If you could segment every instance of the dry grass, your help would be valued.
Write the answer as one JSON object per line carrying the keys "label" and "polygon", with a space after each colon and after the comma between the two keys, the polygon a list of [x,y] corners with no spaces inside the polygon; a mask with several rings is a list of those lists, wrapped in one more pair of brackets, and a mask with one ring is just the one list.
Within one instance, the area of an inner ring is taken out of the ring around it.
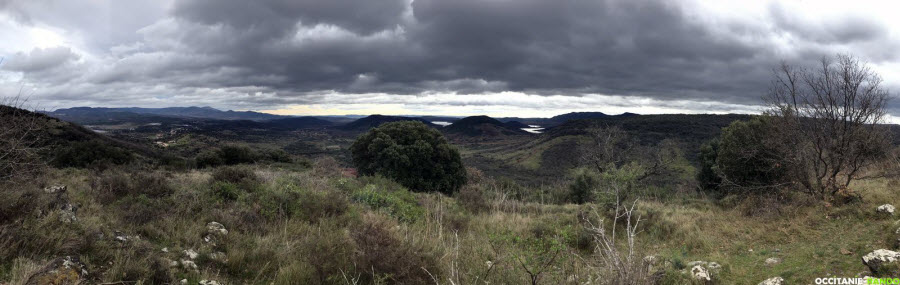
{"label": "dry grass", "polygon": [[[78,255],[91,267],[93,282],[141,281],[145,284],[210,279],[231,284],[406,284],[415,283],[466,284],[520,284],[532,282],[525,268],[536,268],[530,259],[549,262],[538,280],[540,284],[582,283],[605,278],[596,272],[599,260],[593,259],[593,244],[581,221],[590,205],[555,205],[515,200],[506,187],[482,177],[456,197],[425,193],[407,193],[394,183],[382,179],[341,177],[331,168],[300,171],[264,166],[247,167],[255,179],[235,181],[244,184],[234,200],[218,200],[212,190],[217,170],[135,173],[109,178],[126,180],[129,189],[102,196],[90,182],[114,173],[96,173],[80,170],[50,170],[41,184],[23,185],[4,192],[2,210],[5,215],[0,244],[6,255],[0,265],[0,282],[19,284],[44,261],[66,254]],[[893,220],[874,218],[874,207],[884,203],[897,203],[899,182],[891,179],[862,180],[851,187],[863,195],[863,203],[829,207],[801,203],[782,206],[777,215],[747,215],[746,207],[757,206],[748,200],[718,202],[688,193],[662,199],[642,199],[636,207],[643,220],[636,240],[640,250],[669,262],[658,276],[661,284],[679,284],[688,280],[679,270],[692,260],[715,261],[725,266],[717,278],[721,284],[752,284],[777,275],[792,283],[805,283],[820,275],[854,276],[866,270],[858,258],[874,249],[892,246]],[[76,223],[62,223],[51,198],[39,188],[59,184],[68,185],[67,202],[78,206]],[[383,209],[352,198],[361,191],[371,191],[400,208]],[[207,223],[214,221],[224,224],[230,233],[211,244],[205,241]],[[184,258],[183,250],[198,251],[197,272],[167,265]],[[165,191],[151,191],[137,186],[145,183],[171,186]],[[769,257],[782,257],[783,263],[766,267],[764,260]],[[397,214],[397,209],[421,214],[413,220]],[[555,259],[542,258],[542,252],[559,252]],[[115,241],[116,234],[134,237],[125,242]],[[553,251],[543,251],[535,246],[553,245]],[[213,258],[219,251],[227,257],[221,261]],[[143,220],[128,210],[151,216]],[[413,197],[412,204],[404,204],[406,195]],[[8,211],[21,206],[28,210]]]}

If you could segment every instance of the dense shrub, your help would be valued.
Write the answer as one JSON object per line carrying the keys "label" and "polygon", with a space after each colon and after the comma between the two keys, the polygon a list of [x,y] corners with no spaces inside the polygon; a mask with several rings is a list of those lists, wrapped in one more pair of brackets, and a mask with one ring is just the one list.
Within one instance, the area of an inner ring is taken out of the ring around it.
{"label": "dense shrub", "polygon": [[198,168],[214,167],[219,166],[225,164],[224,160],[219,153],[217,149],[211,150],[205,150],[198,154],[195,158],[196,163]]}
{"label": "dense shrub", "polygon": [[227,166],[225,167],[219,167],[212,171],[211,178],[214,181],[220,181],[238,184],[256,184],[261,180],[251,168],[235,166]]}
{"label": "dense shrub", "polygon": [[108,169],[93,176],[91,182],[91,187],[101,201],[110,202],[128,196],[134,196],[143,195],[150,198],[161,198],[172,194],[174,190],[165,174],[156,172],[144,172],[142,171],[131,173],[118,169]]}
{"label": "dense shrub", "polygon": [[356,202],[367,205],[373,209],[381,211],[401,221],[410,222],[417,220],[424,215],[424,210],[417,202],[415,198],[411,193],[404,189],[391,191],[377,188],[375,184],[368,184],[362,189],[353,193],[351,198]]}
{"label": "dense shrub", "polygon": [[259,159],[267,161],[287,163],[293,162],[293,160],[289,154],[285,151],[281,149],[264,149],[259,152]]}
{"label": "dense shrub", "polygon": [[448,143],[441,133],[420,122],[404,121],[384,124],[360,136],[350,148],[353,160],[361,175],[372,175],[379,174],[394,180],[414,191],[436,191],[448,194],[458,191],[466,181],[466,173],[458,151]]}
{"label": "dense shrub", "polygon": [[120,148],[112,146],[108,144],[93,140],[80,142],[73,142],[67,145],[60,147],[56,152],[56,156],[53,160],[53,165],[57,167],[85,167],[104,163],[119,164],[124,164],[133,160],[133,155],[129,152]]}
{"label": "dense shrub", "polygon": [[358,267],[367,270],[362,270],[368,273],[366,283],[415,284],[426,284],[433,281],[429,273],[440,277],[440,270],[436,256],[429,254],[422,246],[408,240],[402,240],[392,229],[396,228],[396,224],[391,221],[383,219],[375,215],[366,216],[359,228],[350,233],[356,244],[357,250],[355,261]]}
{"label": "dense shrub", "polygon": [[709,191],[714,191],[718,189],[722,181],[719,175],[716,160],[718,155],[719,143],[719,139],[713,139],[713,140],[705,144],[701,147],[699,157],[700,169],[697,173],[697,180],[701,189]]}
{"label": "dense shrub", "polygon": [[218,199],[225,201],[233,201],[237,200],[240,196],[242,192],[239,187],[232,183],[223,181],[215,181],[211,186],[211,190],[213,195]]}
{"label": "dense shrub", "polygon": [[301,193],[299,204],[299,214],[306,219],[310,221],[315,222],[323,218],[339,216],[345,213],[349,207],[349,202],[345,196],[337,192],[332,191],[320,192],[305,191]]}
{"label": "dense shrub", "polygon": [[224,166],[216,168],[212,171],[209,183],[213,196],[222,201],[235,201],[246,193],[256,192],[261,186],[261,181],[253,169],[248,167],[236,166]]}
{"label": "dense shrub", "polygon": [[243,145],[227,145],[219,149],[219,154],[223,161],[227,165],[231,165],[247,163],[252,163],[258,160],[259,156],[250,147]]}
{"label": "dense shrub", "polygon": [[581,204],[593,201],[596,188],[599,183],[599,178],[593,173],[585,169],[581,169],[576,172],[574,181],[569,186],[569,201],[576,204]]}
{"label": "dense shrub", "polygon": [[289,163],[294,161],[289,154],[283,150],[279,149],[271,149],[265,148],[256,150],[245,145],[232,144],[224,146],[220,148],[208,149],[201,152],[195,157],[196,165],[200,168],[221,166],[222,165],[231,165],[244,164],[267,161],[270,162],[278,162]]}
{"label": "dense shrub", "polygon": [[772,189],[779,184],[787,182],[791,162],[786,160],[785,146],[772,131],[774,129],[770,120],[764,117],[756,117],[748,121],[737,121],[723,129],[720,142],[716,154],[716,166],[724,184],[732,189],[747,190],[755,190]]}

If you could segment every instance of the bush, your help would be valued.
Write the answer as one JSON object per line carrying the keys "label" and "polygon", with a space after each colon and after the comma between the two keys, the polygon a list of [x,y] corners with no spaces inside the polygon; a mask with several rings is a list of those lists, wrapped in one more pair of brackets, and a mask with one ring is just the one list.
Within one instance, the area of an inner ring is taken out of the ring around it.
{"label": "bush", "polygon": [[52,164],[57,167],[84,167],[106,163],[115,164],[125,164],[133,160],[133,155],[128,151],[94,140],[79,142],[73,142],[65,146],[59,148]]}
{"label": "bush", "polygon": [[414,191],[436,191],[447,194],[451,194],[459,190],[467,181],[466,172],[458,151],[448,143],[441,133],[420,122],[404,121],[387,123],[373,129],[359,137],[350,148],[354,164],[361,175],[373,175],[378,174],[394,180],[408,188]]}
{"label": "bush", "polygon": [[214,181],[219,181],[228,182],[236,184],[258,184],[261,180],[252,169],[245,167],[227,166],[216,168],[211,174],[211,179]]}
{"label": "bush", "polygon": [[722,181],[719,176],[718,169],[716,162],[718,154],[719,144],[719,139],[713,139],[713,140],[705,144],[701,147],[699,156],[700,170],[698,171],[696,179],[700,185],[701,189],[709,191],[717,191]]}
{"label": "bush", "polygon": [[357,248],[356,263],[362,271],[373,275],[363,277],[372,278],[364,283],[378,284],[382,283],[399,284],[426,284],[433,281],[428,272],[440,277],[440,270],[436,257],[428,254],[425,248],[410,241],[401,239],[391,229],[396,228],[396,224],[391,221],[372,215],[365,217],[362,225],[350,234],[355,242]]}
{"label": "bush", "polygon": [[399,220],[405,222],[411,222],[416,220],[424,215],[424,210],[417,202],[414,196],[409,192],[404,189],[400,190],[390,191],[380,190],[373,184],[368,184],[364,188],[352,194],[352,199],[359,203],[367,205],[373,209],[382,211]]}
{"label": "bush", "polygon": [[767,189],[772,190],[775,186],[788,181],[788,173],[790,169],[790,162],[785,160],[787,156],[781,148],[783,144],[773,132],[772,122],[764,117],[756,117],[748,121],[737,121],[723,129],[720,142],[716,154],[716,165],[719,175],[725,184],[733,189],[758,191]]}
{"label": "bush", "polygon": [[256,151],[248,146],[234,144],[218,148],[205,150],[199,153],[195,158],[196,163],[198,168],[213,167],[227,165],[248,164],[263,161],[289,163],[294,162],[289,154],[283,150],[279,149],[264,149]]}
{"label": "bush", "polygon": [[225,164],[224,160],[219,154],[218,150],[205,150],[196,156],[195,160],[198,168],[214,167],[219,166]]}
{"label": "bush", "polygon": [[223,201],[233,201],[237,200],[240,196],[242,191],[234,184],[229,182],[221,181],[215,181],[211,187],[211,191],[215,197]]}
{"label": "bush", "polygon": [[265,149],[260,152],[260,159],[263,160],[275,162],[290,163],[294,161],[288,153],[281,149]]}
{"label": "bush", "polygon": [[111,202],[127,196],[134,196],[143,195],[147,197],[156,199],[168,196],[172,194],[174,190],[165,174],[154,172],[138,172],[131,174],[121,170],[116,170],[108,169],[94,176],[91,181],[91,187],[101,201],[106,202]]}
{"label": "bush", "polygon": [[580,169],[576,172],[574,181],[569,186],[569,201],[576,204],[581,204],[591,202],[594,200],[593,198],[596,188],[600,181],[596,175],[585,169]]}
{"label": "bush", "polygon": [[256,162],[258,160],[258,156],[250,147],[243,145],[226,145],[219,150],[219,154],[225,165],[231,165]]}

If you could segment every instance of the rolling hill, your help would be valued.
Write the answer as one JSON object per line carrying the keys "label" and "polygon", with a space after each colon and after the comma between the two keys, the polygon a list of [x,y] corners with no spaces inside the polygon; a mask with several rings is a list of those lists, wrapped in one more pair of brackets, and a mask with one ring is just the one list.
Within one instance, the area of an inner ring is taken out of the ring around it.
{"label": "rolling hill", "polygon": [[327,127],[335,125],[335,122],[328,121],[314,117],[291,117],[293,118],[288,118],[272,120],[265,122],[265,124],[275,128],[287,129],[290,130],[297,129],[320,128]]}
{"label": "rolling hill", "polygon": [[506,124],[487,116],[471,116],[459,120],[448,126],[443,129],[447,134],[455,135],[476,136],[489,136],[516,135],[526,134],[528,133],[517,128]]}
{"label": "rolling hill", "polygon": [[436,126],[425,119],[408,117],[379,115],[371,115],[337,127],[336,129],[347,131],[365,131],[379,126],[384,123],[400,121],[419,121],[431,126]]}

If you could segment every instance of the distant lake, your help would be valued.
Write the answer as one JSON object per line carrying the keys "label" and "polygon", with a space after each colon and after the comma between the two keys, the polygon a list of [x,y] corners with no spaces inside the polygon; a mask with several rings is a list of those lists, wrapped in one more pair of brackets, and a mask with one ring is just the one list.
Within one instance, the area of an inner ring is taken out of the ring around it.
{"label": "distant lake", "polygon": [[452,123],[444,121],[432,121],[431,123],[444,127],[449,125],[452,124]]}
{"label": "distant lake", "polygon": [[524,128],[520,129],[530,133],[534,133],[537,134],[542,133],[542,131],[544,128],[539,125],[529,125],[529,128]]}

